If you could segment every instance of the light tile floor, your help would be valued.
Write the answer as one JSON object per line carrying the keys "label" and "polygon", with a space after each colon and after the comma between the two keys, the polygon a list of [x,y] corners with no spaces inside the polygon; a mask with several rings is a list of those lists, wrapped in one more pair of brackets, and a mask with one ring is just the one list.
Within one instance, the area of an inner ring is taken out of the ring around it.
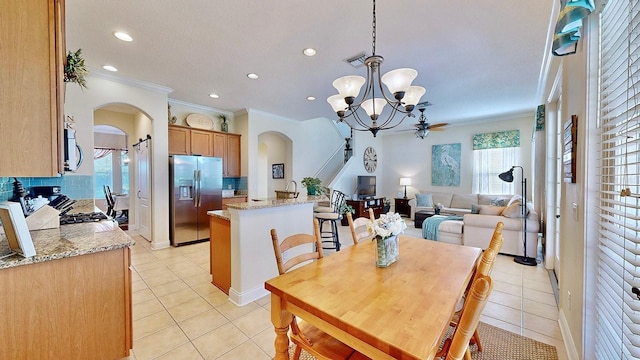
{"label": "light tile floor", "polygon": [[[133,281],[133,329],[134,345],[130,360],[162,359],[180,360],[215,359],[271,359],[274,355],[274,332],[270,320],[270,305],[268,296],[242,307],[236,306],[227,300],[227,296],[211,284],[209,269],[209,242],[159,250],[150,250],[150,242],[132,233],[137,243],[132,249]],[[567,359],[557,320],[558,312],[548,274],[542,265],[532,267],[515,264],[512,257],[499,255],[492,273],[495,285],[490,299],[480,321],[556,346],[560,360]],[[348,227],[339,226],[340,238],[343,246],[349,246],[351,242]],[[406,235],[421,236],[421,230],[413,228],[413,223],[407,220]],[[267,233],[264,241],[271,241]]]}

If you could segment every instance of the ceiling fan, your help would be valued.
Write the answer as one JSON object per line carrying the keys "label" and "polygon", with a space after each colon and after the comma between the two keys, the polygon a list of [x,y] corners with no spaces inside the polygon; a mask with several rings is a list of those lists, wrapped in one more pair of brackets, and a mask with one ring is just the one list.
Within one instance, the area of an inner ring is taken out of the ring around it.
{"label": "ceiling fan", "polygon": [[415,132],[416,137],[423,139],[428,135],[430,131],[438,131],[445,130],[441,128],[450,124],[448,123],[444,123],[432,124],[426,123],[427,119],[424,115],[424,109],[426,108],[422,107],[418,109],[420,112],[419,123],[414,125],[417,129]]}

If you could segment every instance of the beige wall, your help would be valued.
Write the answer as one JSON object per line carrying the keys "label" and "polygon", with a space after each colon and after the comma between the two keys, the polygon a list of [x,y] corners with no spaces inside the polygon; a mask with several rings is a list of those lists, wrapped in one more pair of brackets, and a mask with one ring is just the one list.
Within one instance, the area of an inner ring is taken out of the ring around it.
{"label": "beige wall", "polygon": [[[532,133],[535,114],[533,110],[529,113],[521,114],[499,118],[487,119],[480,124],[453,125],[446,127],[444,131],[432,132],[424,139],[416,138],[412,131],[382,137],[382,151],[378,151],[379,163],[384,169],[382,181],[378,180],[379,195],[394,198],[398,192],[405,189],[399,185],[399,177],[411,177],[412,185],[407,187],[407,195],[412,198],[415,193],[431,191],[462,193],[472,193],[473,158],[472,139],[474,134],[481,133],[514,130],[520,130],[520,164],[524,169],[525,176],[528,180],[527,187],[530,195],[533,183],[538,180],[531,177],[531,160]],[[461,143],[461,182],[459,187],[431,186],[431,158],[433,145],[445,144]],[[520,191],[516,185],[516,191]]]}
{"label": "beige wall", "polygon": [[[592,281],[589,277],[595,266],[592,248],[596,239],[588,237],[590,225],[588,219],[593,209],[596,189],[591,188],[595,183],[595,173],[597,169],[597,142],[592,141],[599,131],[596,127],[596,102],[597,54],[596,16],[590,16],[585,24],[576,54],[562,57],[553,57],[548,76],[544,98],[550,100],[555,93],[561,93],[561,117],[556,125],[560,126],[573,115],[578,116],[576,183],[561,183],[560,228],[560,263],[556,271],[558,276],[560,324],[569,358],[585,359],[590,357],[592,340],[590,332],[595,321],[590,307],[594,297],[588,284]],[[561,72],[560,82],[554,85],[554,75]]]}

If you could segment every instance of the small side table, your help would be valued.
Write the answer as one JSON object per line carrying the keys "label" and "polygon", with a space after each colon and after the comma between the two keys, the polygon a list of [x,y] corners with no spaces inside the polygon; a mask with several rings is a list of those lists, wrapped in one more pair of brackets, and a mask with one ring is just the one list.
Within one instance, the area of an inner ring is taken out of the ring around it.
{"label": "small side table", "polygon": [[401,215],[406,215],[404,216],[410,217],[411,211],[411,206],[409,205],[409,201],[413,199],[411,198],[395,198],[395,212],[396,212]]}

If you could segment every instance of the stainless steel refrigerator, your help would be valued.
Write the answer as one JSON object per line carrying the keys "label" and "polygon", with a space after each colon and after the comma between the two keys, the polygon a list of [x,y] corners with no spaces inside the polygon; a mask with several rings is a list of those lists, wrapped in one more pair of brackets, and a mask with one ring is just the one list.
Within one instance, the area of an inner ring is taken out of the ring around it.
{"label": "stainless steel refrigerator", "polygon": [[222,159],[214,157],[175,155],[169,157],[170,169],[170,238],[172,246],[177,246],[181,244],[209,239],[209,217],[206,211],[222,209]]}

